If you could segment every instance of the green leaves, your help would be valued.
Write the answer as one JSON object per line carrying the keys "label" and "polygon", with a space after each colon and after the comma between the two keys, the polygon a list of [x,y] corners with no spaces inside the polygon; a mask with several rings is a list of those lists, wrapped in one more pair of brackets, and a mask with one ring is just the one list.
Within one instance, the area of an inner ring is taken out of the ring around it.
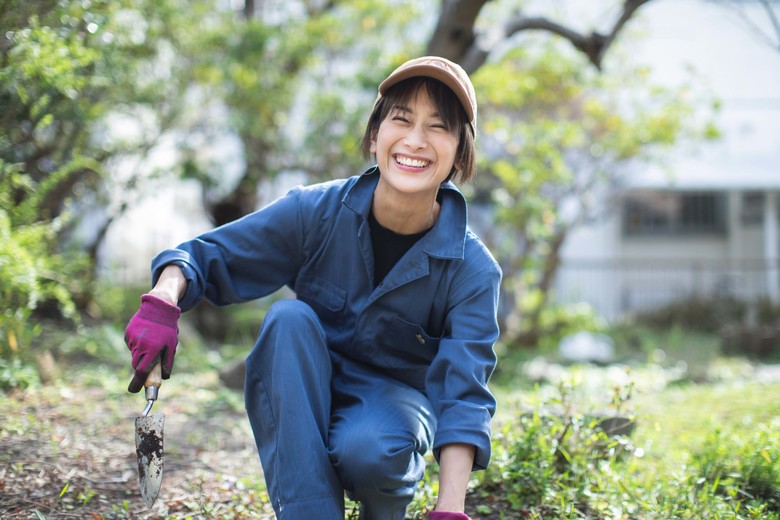
{"label": "green leaves", "polygon": [[[565,390],[561,390],[560,398],[556,404],[553,400],[504,424],[503,428],[495,434],[493,444],[493,460],[490,467],[483,473],[478,474],[477,494],[508,511],[523,512],[527,515],[538,514],[552,518],[566,518],[570,515],[577,516],[599,511],[600,503],[611,490],[610,474],[623,470],[622,463],[631,456],[634,448],[625,437],[607,435],[600,426],[600,419],[587,417],[570,409],[571,404]],[[483,513],[491,513],[488,507]]]}
{"label": "green leaves", "polygon": [[89,76],[85,74],[87,67],[93,65],[98,56],[97,51],[75,43],[60,31],[48,26],[42,26],[38,17],[31,17],[29,26],[10,35],[12,46],[8,54],[8,60],[0,76],[5,84],[15,89],[21,101],[26,104],[38,99],[44,93],[50,97],[58,94],[69,99],[75,99],[79,92],[89,83]]}
{"label": "green leaves", "polygon": [[771,424],[760,424],[750,430],[749,435],[745,431],[733,432],[716,429],[709,433],[701,446],[692,456],[692,465],[697,474],[697,485],[702,487],[707,486],[711,494],[730,496],[736,500],[751,502],[755,500],[755,505],[762,504],[770,511],[780,512],[780,467],[777,463],[780,458],[780,439]]}
{"label": "green leaves", "polygon": [[[40,220],[40,199],[48,192],[57,188],[57,182],[67,176],[67,170],[51,178],[42,186],[37,185],[30,177],[20,172],[17,165],[8,165],[0,162],[0,297],[6,310],[0,314],[0,355],[11,359],[26,355],[31,342],[40,332],[40,327],[29,321],[32,314],[44,302],[53,302],[64,317],[78,321],[78,317],[72,297],[76,290],[72,285],[85,266],[84,257],[76,252],[66,256],[59,252],[57,234],[63,219]],[[22,193],[31,193],[29,197],[22,197],[22,203],[13,205]]]}
{"label": "green leaves", "polygon": [[510,49],[502,59],[484,65],[473,78],[480,97],[481,140],[488,156],[482,161],[478,189],[490,195],[501,234],[515,239],[495,248],[503,265],[511,266],[504,279],[508,294],[515,293],[514,311],[520,316],[506,334],[509,343],[544,338],[552,342],[566,323],[552,322],[552,329],[544,327],[542,309],[548,305],[551,286],[565,240],[572,229],[605,217],[613,209],[610,204],[628,163],[663,161],[668,151],[680,141],[712,137],[715,133],[705,114],[709,107],[698,111],[691,87],[664,88],[652,84],[647,68],[612,62],[604,72],[595,70],[585,58],[555,40],[533,41],[521,49]]}

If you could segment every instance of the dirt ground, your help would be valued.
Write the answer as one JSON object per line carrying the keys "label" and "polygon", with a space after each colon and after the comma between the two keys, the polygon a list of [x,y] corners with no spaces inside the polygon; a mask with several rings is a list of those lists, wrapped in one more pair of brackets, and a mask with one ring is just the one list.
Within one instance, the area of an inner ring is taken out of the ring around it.
{"label": "dirt ground", "polygon": [[122,392],[111,393],[102,388],[78,388],[50,387],[0,396],[0,519],[76,518],[93,520],[115,518],[149,519],[168,518],[274,518],[263,489],[259,460],[246,417],[234,402],[225,402],[225,393],[201,388],[177,391],[175,396],[162,397],[152,412],[165,412],[164,443],[164,475],[159,497],[151,510],[146,508],[139,491],[134,434],[134,419],[143,409],[143,397]]}
{"label": "dirt ground", "polygon": [[[145,506],[139,490],[135,445],[134,420],[146,404],[141,394],[129,394],[121,386],[107,391],[104,384],[75,386],[49,385],[30,390],[0,393],[0,519],[142,519],[275,519],[268,500],[258,456],[240,393],[222,388],[215,374],[194,376],[184,374],[162,386],[160,398],[151,413],[164,412],[164,474],[159,495],[151,510]],[[357,504],[348,503],[346,518],[358,518]],[[473,518],[474,504],[467,504]]]}
{"label": "dirt ground", "polygon": [[[164,444],[164,473],[161,491],[153,508],[147,509],[141,497],[137,477],[137,460],[135,451],[134,420],[145,404],[142,395],[126,393],[124,383],[85,382],[77,386],[49,385],[30,390],[0,393],[0,519],[142,519],[273,519],[251,431],[243,409],[242,395],[221,386],[216,374],[193,375],[180,373],[176,378],[163,384],[160,399],[152,411],[165,413]],[[476,515],[475,504],[487,499],[471,496],[467,498],[467,509],[473,518],[488,520],[527,518],[523,512],[512,511],[507,504],[490,503],[493,513],[485,516]],[[769,382],[780,380],[780,365],[758,367],[751,375],[751,380]],[[355,510],[350,510],[347,517],[356,517]]]}

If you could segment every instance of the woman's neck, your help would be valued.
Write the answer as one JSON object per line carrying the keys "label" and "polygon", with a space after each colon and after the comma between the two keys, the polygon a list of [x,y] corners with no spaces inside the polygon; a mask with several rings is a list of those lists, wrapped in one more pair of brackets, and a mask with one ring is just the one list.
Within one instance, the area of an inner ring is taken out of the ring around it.
{"label": "woman's neck", "polygon": [[385,192],[379,185],[375,191],[372,206],[372,211],[378,223],[385,228],[400,234],[414,234],[429,230],[435,223],[440,213],[440,206],[435,196],[407,197],[392,196]]}

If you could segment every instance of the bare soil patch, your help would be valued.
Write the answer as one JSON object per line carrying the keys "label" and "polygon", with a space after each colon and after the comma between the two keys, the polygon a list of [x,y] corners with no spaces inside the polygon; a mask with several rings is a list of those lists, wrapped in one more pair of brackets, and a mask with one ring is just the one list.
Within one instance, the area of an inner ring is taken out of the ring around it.
{"label": "bare soil patch", "polygon": [[153,412],[165,412],[163,484],[158,499],[151,510],[146,508],[139,491],[133,421],[144,405],[142,396],[96,388],[49,387],[0,395],[0,514],[3,519],[77,518],[98,519],[121,518],[146,519],[169,518],[274,518],[265,493],[259,460],[245,414],[225,390],[217,389],[217,382],[188,381],[186,374],[174,383],[164,384],[160,400]]}

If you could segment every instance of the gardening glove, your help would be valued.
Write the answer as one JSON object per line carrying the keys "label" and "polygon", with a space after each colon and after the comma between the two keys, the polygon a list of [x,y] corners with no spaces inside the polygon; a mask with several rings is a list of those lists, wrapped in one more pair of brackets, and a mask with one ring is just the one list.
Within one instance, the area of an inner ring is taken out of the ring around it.
{"label": "gardening glove", "polygon": [[429,514],[429,520],[471,520],[465,513],[456,512],[436,511],[430,511]]}
{"label": "gardening glove", "polygon": [[180,308],[150,294],[143,294],[141,298],[141,304],[138,311],[131,319],[125,331],[125,341],[132,354],[132,365],[135,371],[133,378],[128,387],[128,392],[138,393],[143,386],[149,372],[159,361],[161,365],[162,379],[170,378],[176,349],[178,342],[178,330],[177,321],[181,313]]}

